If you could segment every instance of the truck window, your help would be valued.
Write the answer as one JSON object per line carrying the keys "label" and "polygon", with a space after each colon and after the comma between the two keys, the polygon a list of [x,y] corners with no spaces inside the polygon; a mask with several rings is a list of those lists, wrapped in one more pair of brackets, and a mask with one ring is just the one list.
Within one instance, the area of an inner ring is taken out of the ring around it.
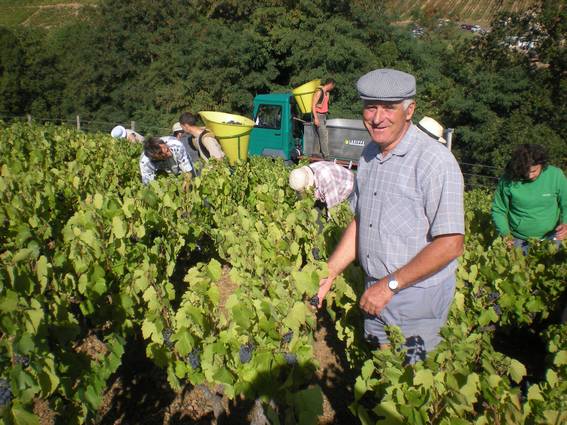
{"label": "truck window", "polygon": [[259,128],[276,129],[281,129],[281,106],[275,105],[260,105],[257,112],[255,119],[254,117],[255,126]]}

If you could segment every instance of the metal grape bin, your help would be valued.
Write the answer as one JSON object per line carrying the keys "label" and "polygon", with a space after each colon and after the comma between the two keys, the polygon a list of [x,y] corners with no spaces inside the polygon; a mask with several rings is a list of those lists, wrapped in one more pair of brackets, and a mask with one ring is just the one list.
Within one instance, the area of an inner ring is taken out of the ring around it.
{"label": "metal grape bin", "polygon": [[[358,162],[363,149],[371,140],[370,136],[363,124],[362,120],[350,119],[331,119],[327,121],[327,126],[329,138],[329,153],[331,158],[336,158],[341,160]],[[304,155],[309,156],[319,153],[319,142],[312,123],[305,122],[304,125]]]}

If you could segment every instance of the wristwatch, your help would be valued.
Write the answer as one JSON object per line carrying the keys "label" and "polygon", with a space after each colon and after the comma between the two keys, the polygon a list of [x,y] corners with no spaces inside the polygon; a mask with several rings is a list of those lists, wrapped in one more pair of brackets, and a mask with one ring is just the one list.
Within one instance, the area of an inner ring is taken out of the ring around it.
{"label": "wristwatch", "polygon": [[396,294],[402,289],[399,287],[399,283],[396,279],[394,275],[395,274],[391,274],[389,275],[388,276],[388,288],[395,294]]}

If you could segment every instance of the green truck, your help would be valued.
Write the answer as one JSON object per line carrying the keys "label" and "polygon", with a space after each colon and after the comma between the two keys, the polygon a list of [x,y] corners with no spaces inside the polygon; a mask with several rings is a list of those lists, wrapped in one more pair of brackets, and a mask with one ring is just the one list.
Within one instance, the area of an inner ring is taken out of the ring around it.
{"label": "green truck", "polygon": [[[253,105],[253,119],[255,124],[250,135],[248,154],[276,157],[280,157],[287,161],[296,161],[301,158],[308,158],[312,160],[322,159],[319,155],[318,139],[311,122],[302,119],[303,115],[298,108],[293,93],[260,94],[255,97]],[[329,136],[329,150],[331,159],[348,167],[355,167],[365,145],[370,141],[370,137],[361,120],[347,119],[328,119],[327,124]]]}

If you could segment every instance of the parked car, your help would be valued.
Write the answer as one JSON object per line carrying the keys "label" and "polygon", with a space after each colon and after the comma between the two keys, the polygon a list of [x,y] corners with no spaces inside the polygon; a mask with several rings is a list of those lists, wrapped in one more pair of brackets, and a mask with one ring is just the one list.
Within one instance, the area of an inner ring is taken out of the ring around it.
{"label": "parked car", "polygon": [[417,26],[413,28],[411,32],[414,37],[420,37],[424,35],[425,31],[426,30],[422,27]]}

